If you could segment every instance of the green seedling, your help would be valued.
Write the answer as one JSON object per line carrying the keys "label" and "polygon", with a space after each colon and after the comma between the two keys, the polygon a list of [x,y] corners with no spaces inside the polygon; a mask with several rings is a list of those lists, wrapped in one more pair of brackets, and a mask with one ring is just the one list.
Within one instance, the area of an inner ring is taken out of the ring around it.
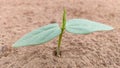
{"label": "green seedling", "polygon": [[29,46],[32,45],[39,45],[47,42],[58,36],[59,36],[58,45],[56,49],[56,55],[59,56],[60,56],[60,49],[62,38],[62,36],[65,30],[71,33],[78,34],[88,34],[93,32],[100,31],[112,30],[113,28],[107,25],[100,23],[92,21],[85,19],[73,19],[66,21],[66,10],[64,9],[62,24],[62,25],[61,29],[57,23],[51,24],[44,26],[32,31],[32,32],[29,33],[24,36],[15,43],[14,42],[13,47]]}

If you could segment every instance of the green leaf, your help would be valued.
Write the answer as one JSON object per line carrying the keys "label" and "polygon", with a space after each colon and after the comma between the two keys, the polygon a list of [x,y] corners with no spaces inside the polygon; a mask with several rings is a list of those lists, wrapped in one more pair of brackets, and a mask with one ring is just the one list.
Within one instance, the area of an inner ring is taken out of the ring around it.
{"label": "green leaf", "polygon": [[88,34],[92,32],[99,31],[110,30],[114,29],[113,28],[107,25],[100,23],[88,20],[84,19],[74,19],[67,21],[66,26],[66,30],[69,32],[77,34]]}
{"label": "green leaf", "polygon": [[59,26],[57,25],[59,24],[54,23],[56,24],[50,24],[46,26],[44,26],[33,31],[27,34],[20,39],[14,44],[13,43],[13,47],[17,47],[26,46],[35,45],[42,44],[49,41],[57,36],[61,33],[61,30]]}

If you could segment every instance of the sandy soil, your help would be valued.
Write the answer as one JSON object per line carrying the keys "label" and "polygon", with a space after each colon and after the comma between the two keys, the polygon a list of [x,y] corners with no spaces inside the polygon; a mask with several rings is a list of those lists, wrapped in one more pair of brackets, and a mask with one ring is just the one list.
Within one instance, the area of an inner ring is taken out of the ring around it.
{"label": "sandy soil", "polygon": [[[118,0],[0,0],[0,68],[120,68],[120,1]],[[86,18],[92,20],[97,21],[113,26],[115,29],[111,31],[103,32],[97,32],[87,35],[75,35],[65,32],[63,39],[63,42],[61,48],[62,54],[60,58],[54,56],[54,52],[55,48],[57,45],[57,38],[45,44],[38,46],[23,47],[17,48],[13,48],[11,47],[14,42],[28,32],[41,26],[51,23],[53,21],[57,21],[60,25],[62,18],[63,7],[66,7],[67,11],[67,19],[76,18]]]}

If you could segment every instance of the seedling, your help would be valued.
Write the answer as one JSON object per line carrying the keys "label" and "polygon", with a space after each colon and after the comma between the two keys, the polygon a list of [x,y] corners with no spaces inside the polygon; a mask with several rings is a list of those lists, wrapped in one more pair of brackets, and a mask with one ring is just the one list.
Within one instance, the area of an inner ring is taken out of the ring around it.
{"label": "seedling", "polygon": [[60,49],[62,38],[62,36],[65,30],[72,33],[77,34],[88,34],[93,32],[100,31],[112,30],[113,28],[107,25],[100,23],[92,21],[85,19],[73,19],[66,21],[66,10],[64,9],[62,24],[62,25],[61,29],[57,23],[47,25],[39,28],[27,34],[20,39],[14,44],[13,43],[13,47],[29,46],[32,45],[39,45],[47,42],[51,40],[57,36],[59,36],[58,45],[56,49],[57,56],[60,56]]}

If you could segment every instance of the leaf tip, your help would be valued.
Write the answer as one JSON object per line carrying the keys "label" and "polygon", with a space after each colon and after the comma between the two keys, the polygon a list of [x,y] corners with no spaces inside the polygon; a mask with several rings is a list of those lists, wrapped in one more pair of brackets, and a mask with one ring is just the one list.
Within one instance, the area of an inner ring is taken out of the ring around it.
{"label": "leaf tip", "polygon": [[20,47],[18,44],[14,43],[12,46],[13,48],[17,48]]}
{"label": "leaf tip", "polygon": [[110,26],[109,26],[107,30],[113,30],[114,28]]}
{"label": "leaf tip", "polygon": [[12,46],[13,48],[17,48],[17,47],[14,43]]}

